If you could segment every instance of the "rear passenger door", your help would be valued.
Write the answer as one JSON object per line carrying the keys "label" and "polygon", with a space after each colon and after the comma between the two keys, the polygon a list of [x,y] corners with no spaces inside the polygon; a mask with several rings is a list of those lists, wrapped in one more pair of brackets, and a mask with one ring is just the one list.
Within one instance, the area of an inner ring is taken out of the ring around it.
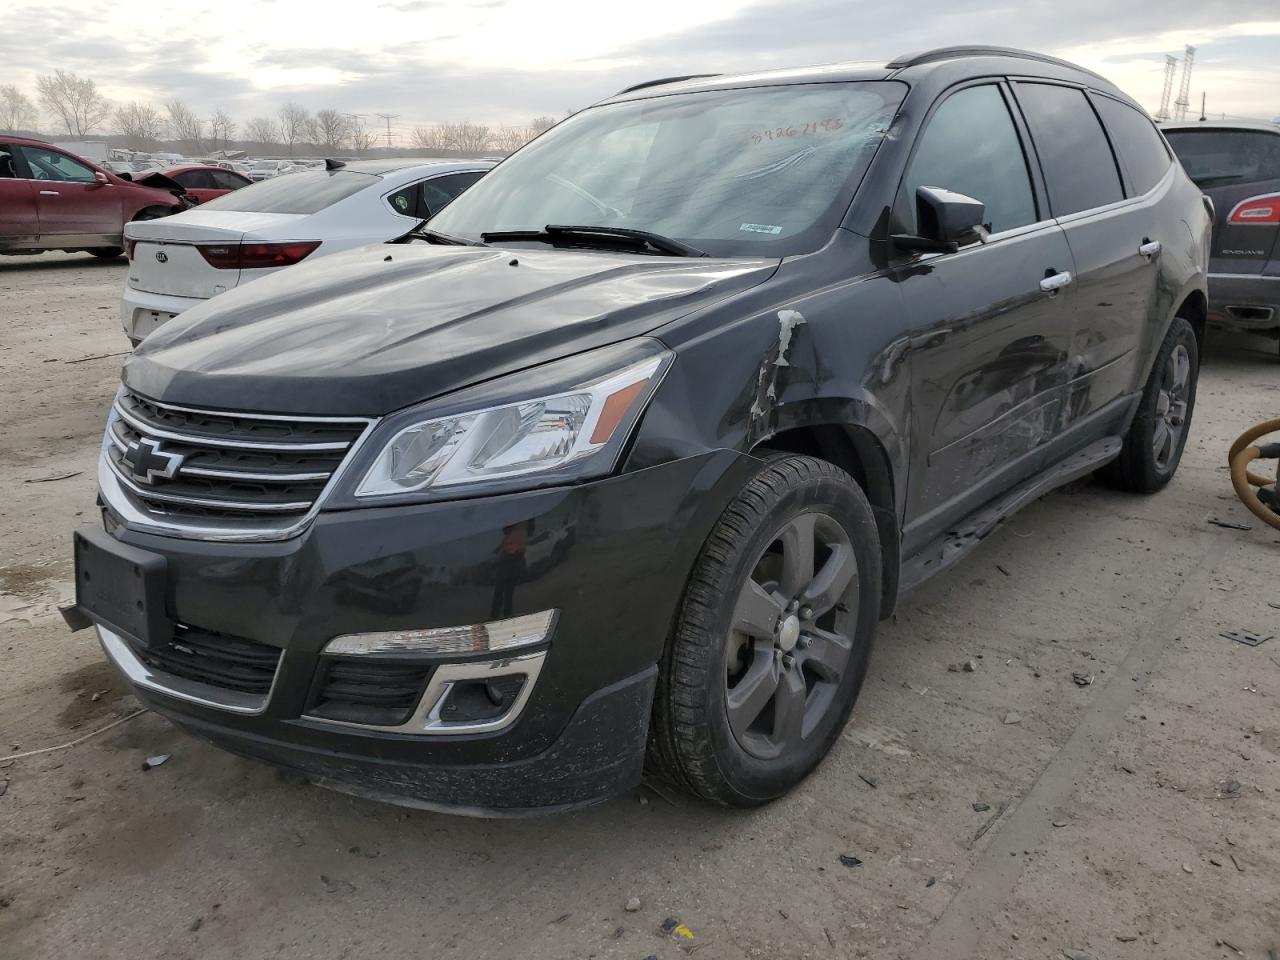
{"label": "rear passenger door", "polygon": [[911,361],[913,444],[903,551],[909,554],[946,530],[951,523],[1037,471],[1060,420],[1072,337],[1071,290],[1056,287],[1073,266],[1063,230],[1049,216],[1004,84],[985,81],[951,91],[933,107],[915,143],[894,205],[894,219],[904,232],[914,232],[916,187],[942,187],[983,201],[989,236],[954,253],[925,254],[906,261],[895,271],[912,324]]}
{"label": "rear passenger door", "polygon": [[[1075,297],[1068,397],[1062,428],[1077,428],[1078,441],[1068,446],[1082,446],[1105,433],[1127,413],[1126,398],[1140,388],[1144,346],[1163,326],[1165,300],[1158,288],[1160,254],[1164,244],[1187,241],[1178,220],[1161,217],[1160,202],[1173,181],[1167,174],[1172,161],[1159,143],[1164,159],[1163,170],[1148,150],[1140,154],[1134,147],[1132,185],[1127,192],[1121,170],[1091,97],[1080,87],[1043,81],[1020,81],[1015,84],[1016,95],[1031,132],[1047,189],[1051,212],[1065,232],[1073,256]],[[1151,126],[1140,114],[1118,101],[1106,100],[1109,114],[1120,107]],[[1115,113],[1117,128],[1129,118]]]}

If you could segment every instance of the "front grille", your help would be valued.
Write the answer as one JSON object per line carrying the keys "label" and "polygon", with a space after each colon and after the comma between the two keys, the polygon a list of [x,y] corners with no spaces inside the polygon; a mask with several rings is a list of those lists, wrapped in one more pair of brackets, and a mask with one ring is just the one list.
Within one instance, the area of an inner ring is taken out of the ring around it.
{"label": "front grille", "polygon": [[135,655],[151,669],[180,678],[238,692],[265,697],[270,691],[281,656],[281,649],[245,639],[179,625],[172,639],[162,645],[151,647],[138,645],[134,649]]}
{"label": "front grille", "polygon": [[397,726],[407,721],[421,697],[432,670],[430,666],[382,660],[352,660],[325,658],[322,662],[319,680],[308,714],[323,719],[382,726]]}
{"label": "front grille", "polygon": [[[369,425],[369,420],[354,418],[286,417],[193,409],[164,404],[125,391],[117,400],[105,455],[112,470],[144,511],[170,521],[196,520],[249,521],[287,528],[308,515],[338,468]],[[138,444],[145,441],[155,464],[167,468],[147,473],[136,467]],[[166,467],[180,457],[174,470]]]}

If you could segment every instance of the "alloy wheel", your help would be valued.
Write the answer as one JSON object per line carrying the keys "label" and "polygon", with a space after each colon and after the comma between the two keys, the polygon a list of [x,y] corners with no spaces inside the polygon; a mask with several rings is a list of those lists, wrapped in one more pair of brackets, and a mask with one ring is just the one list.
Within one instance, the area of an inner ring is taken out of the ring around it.
{"label": "alloy wheel", "polygon": [[1152,447],[1156,468],[1166,470],[1179,449],[1186,422],[1191,371],[1191,362],[1189,352],[1184,344],[1179,342],[1171,352],[1165,363],[1156,399],[1155,416],[1152,438]]}
{"label": "alloy wheel", "polygon": [[857,561],[849,534],[834,518],[820,512],[804,512],[786,522],[774,535],[752,568],[737,597],[728,639],[725,680],[727,719],[737,741],[748,754],[763,760],[775,759],[810,735],[831,707],[854,649],[859,578]]}

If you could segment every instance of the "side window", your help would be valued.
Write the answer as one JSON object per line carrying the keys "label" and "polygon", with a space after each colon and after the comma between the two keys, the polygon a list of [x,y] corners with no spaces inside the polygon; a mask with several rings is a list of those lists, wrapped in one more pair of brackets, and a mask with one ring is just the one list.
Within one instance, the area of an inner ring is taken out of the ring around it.
{"label": "side window", "polygon": [[423,207],[423,217],[429,217],[435,215],[469,187],[479,180],[483,174],[476,172],[443,175],[421,183],[421,199]]}
{"label": "side window", "polygon": [[1037,221],[1036,205],[1023,149],[1002,93],[995,84],[965,88],[946,99],[933,114],[920,137],[899,194],[900,215],[915,228],[916,189],[921,186],[942,187],[984,202],[988,229],[995,233]]}
{"label": "side window", "polygon": [[13,147],[4,144],[0,144],[0,178],[14,178],[18,177],[17,163],[13,153]]}
{"label": "side window", "polygon": [[212,183],[207,172],[203,171],[187,171],[177,174],[172,178],[182,186],[189,189],[208,189],[212,188]]}
{"label": "side window", "polygon": [[1082,90],[1076,88],[1040,83],[1018,83],[1016,89],[1040,159],[1054,216],[1060,217],[1122,200],[1124,195],[1115,159],[1098,118]]}
{"label": "side window", "polygon": [[410,185],[388,196],[387,201],[394,212],[403,216],[412,218],[425,219],[426,213],[419,213],[418,202],[418,192],[417,185]]}
{"label": "side window", "polygon": [[85,164],[57,151],[27,146],[19,146],[31,170],[32,178],[39,180],[47,180],[69,182],[95,182],[95,172]]}
{"label": "side window", "polygon": [[233,172],[227,171],[210,172],[211,176],[217,189],[236,190],[248,185],[251,181]]}
{"label": "side window", "polygon": [[1092,98],[1106,125],[1130,181],[1131,193],[1135,195],[1145,194],[1160,181],[1171,164],[1170,153],[1150,120],[1138,111],[1119,101],[1100,95]]}

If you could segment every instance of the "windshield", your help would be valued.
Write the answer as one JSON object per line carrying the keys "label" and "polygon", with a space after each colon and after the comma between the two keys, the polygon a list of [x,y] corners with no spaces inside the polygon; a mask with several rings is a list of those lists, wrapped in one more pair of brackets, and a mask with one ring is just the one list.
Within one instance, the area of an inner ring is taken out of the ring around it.
{"label": "windshield", "polygon": [[211,210],[290,214],[313,214],[379,182],[382,178],[362,173],[340,170],[336,171],[307,171],[261,181],[201,204],[199,210]]}
{"label": "windshield", "polygon": [[895,82],[856,82],[780,86],[655,97],[591,108],[567,120],[509,158],[430,221],[433,230],[470,239],[500,231],[537,230],[549,224],[607,226],[643,230],[678,239],[717,256],[783,256],[819,248],[837,227],[907,88]]}
{"label": "windshield", "polygon": [[1187,173],[1200,187],[1207,187],[1280,179],[1280,129],[1275,133],[1263,131],[1207,129],[1203,130],[1166,130],[1165,134]]}

